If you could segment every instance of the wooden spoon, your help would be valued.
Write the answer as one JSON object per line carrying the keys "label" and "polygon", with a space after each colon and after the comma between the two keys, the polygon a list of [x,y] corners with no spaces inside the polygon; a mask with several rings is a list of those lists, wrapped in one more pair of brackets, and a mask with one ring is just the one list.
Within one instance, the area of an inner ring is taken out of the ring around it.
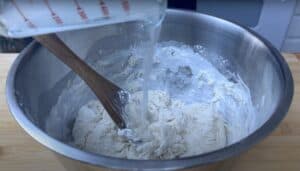
{"label": "wooden spoon", "polygon": [[128,100],[128,96],[127,92],[123,90],[119,87],[110,81],[106,79],[100,75],[94,70],[89,66],[70,49],[54,34],[45,35],[37,36],[34,38],[50,51],[58,58],[62,61],[81,77],[92,90],[98,98],[112,119],[119,128],[122,129],[126,128],[126,124],[124,118],[125,113],[124,111],[124,107]]}

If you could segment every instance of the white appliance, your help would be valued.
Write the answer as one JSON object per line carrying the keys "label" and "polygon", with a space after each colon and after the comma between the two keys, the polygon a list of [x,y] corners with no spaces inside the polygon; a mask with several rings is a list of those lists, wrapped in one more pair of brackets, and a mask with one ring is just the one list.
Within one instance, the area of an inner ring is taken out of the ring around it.
{"label": "white appliance", "polygon": [[271,42],[277,48],[282,51],[293,52],[300,52],[300,0],[197,0],[197,11],[234,21],[243,25],[247,26],[251,28],[260,34]]}

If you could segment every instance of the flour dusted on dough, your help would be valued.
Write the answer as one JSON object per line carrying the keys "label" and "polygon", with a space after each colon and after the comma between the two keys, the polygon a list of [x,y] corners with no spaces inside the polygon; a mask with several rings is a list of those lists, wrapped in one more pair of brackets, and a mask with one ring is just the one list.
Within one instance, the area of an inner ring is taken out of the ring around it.
{"label": "flour dusted on dough", "polygon": [[140,86],[143,76],[140,69],[143,56],[140,51],[133,49],[127,60],[122,65],[122,70],[112,74],[112,66],[118,65],[112,61],[114,56],[106,58],[108,60],[99,60],[97,66],[102,68],[103,74],[107,76],[112,80],[125,80],[121,83],[131,94],[129,103],[126,107],[130,127],[136,137],[142,139],[142,143],[134,143],[123,136],[127,130],[119,131],[100,103],[99,101],[93,100],[82,106],[75,121],[72,133],[74,140],[74,144],[80,148],[90,152],[117,157],[135,159],[170,159],[201,154],[218,149],[238,141],[248,135],[253,129],[255,121],[255,114],[249,90],[242,80],[238,77],[233,82],[220,73],[216,68],[198,53],[188,46],[179,44],[163,44],[158,47],[155,57],[151,76],[148,106],[148,110],[146,118],[141,118],[142,91]]}

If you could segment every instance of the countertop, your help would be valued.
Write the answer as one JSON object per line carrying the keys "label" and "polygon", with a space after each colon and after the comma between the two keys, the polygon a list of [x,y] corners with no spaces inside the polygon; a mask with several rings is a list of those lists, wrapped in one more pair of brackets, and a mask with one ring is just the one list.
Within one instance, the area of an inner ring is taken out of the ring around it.
{"label": "countertop", "polygon": [[[293,101],[287,116],[276,130],[271,135],[248,151],[243,154],[233,166],[232,171],[280,171],[284,170],[291,171],[300,171],[300,55],[288,54],[284,54],[285,57],[289,64],[293,75],[295,87]],[[0,171],[21,171],[25,170],[36,171],[65,171],[64,167],[59,162],[56,158],[53,153],[37,142],[22,130],[10,113],[7,106],[5,96],[5,85],[7,73],[17,54],[0,54]]]}

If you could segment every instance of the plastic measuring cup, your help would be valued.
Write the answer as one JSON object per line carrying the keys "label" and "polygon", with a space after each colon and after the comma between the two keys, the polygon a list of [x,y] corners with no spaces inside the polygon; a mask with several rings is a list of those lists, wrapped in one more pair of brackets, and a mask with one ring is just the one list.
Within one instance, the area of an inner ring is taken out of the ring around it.
{"label": "plastic measuring cup", "polygon": [[150,22],[159,23],[163,18],[166,5],[166,0],[105,0],[71,0],[67,1],[51,0],[0,0],[0,34],[6,37],[11,37],[18,38],[63,31],[79,29],[115,23],[137,20],[144,20]]}

